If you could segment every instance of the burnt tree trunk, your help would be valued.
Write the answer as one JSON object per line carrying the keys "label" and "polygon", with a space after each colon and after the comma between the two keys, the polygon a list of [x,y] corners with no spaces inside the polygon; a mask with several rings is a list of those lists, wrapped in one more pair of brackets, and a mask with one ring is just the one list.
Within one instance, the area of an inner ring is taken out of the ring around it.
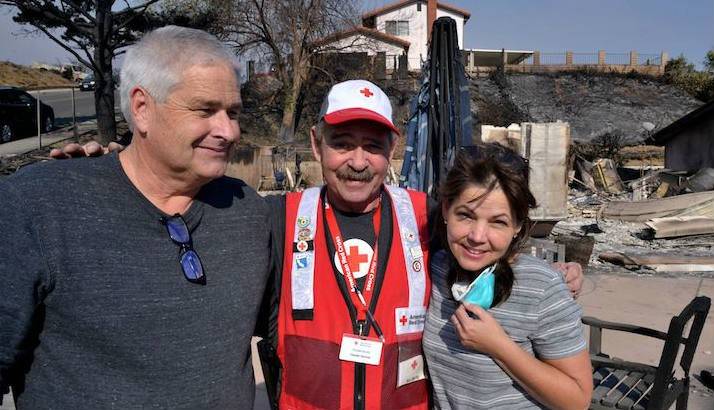
{"label": "burnt tree trunk", "polygon": [[310,70],[309,59],[305,46],[294,44],[292,58],[292,70],[285,72],[285,78],[290,77],[288,84],[285,88],[283,104],[283,112],[279,136],[279,140],[284,143],[289,143],[294,141],[294,135],[297,121],[296,114],[301,111],[298,108],[299,98],[302,88]]}
{"label": "burnt tree trunk", "polygon": [[294,76],[288,88],[285,92],[285,95],[283,103],[283,112],[280,130],[279,131],[279,140],[284,143],[294,142],[294,137],[295,129],[298,98],[302,87],[302,80]]}
{"label": "burnt tree trunk", "polygon": [[116,140],[116,131],[113,68],[112,60],[114,47],[111,41],[111,32],[113,25],[113,16],[111,12],[111,0],[98,0],[97,5],[96,17],[97,23],[95,28],[96,32],[97,44],[94,50],[94,60],[95,86],[94,95],[96,111],[98,132],[97,141],[104,145]]}

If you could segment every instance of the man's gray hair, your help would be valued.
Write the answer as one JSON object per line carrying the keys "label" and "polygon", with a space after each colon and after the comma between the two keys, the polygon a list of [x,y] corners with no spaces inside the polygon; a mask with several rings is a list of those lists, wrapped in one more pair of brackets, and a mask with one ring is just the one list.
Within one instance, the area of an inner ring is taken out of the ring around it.
{"label": "man's gray hair", "polygon": [[233,66],[238,79],[238,66],[234,55],[214,36],[204,31],[176,26],[165,26],[148,33],[137,43],[128,50],[121,69],[120,94],[122,113],[133,131],[133,120],[130,107],[130,91],[137,86],[143,87],[157,102],[164,102],[174,86],[181,81],[183,73],[190,67],[197,65],[208,65],[222,63]]}

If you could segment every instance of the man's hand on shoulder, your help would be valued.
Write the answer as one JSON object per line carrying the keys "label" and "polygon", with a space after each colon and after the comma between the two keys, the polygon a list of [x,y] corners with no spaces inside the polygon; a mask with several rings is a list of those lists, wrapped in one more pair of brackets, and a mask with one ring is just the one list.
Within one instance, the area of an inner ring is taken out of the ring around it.
{"label": "man's hand on shoulder", "polygon": [[111,141],[107,146],[103,146],[95,141],[91,141],[83,145],[76,143],[69,143],[60,148],[55,148],[50,151],[50,157],[54,159],[63,159],[87,157],[97,157],[115,151],[122,151],[126,146]]}
{"label": "man's hand on shoulder", "polygon": [[557,262],[553,264],[554,268],[562,273],[566,284],[572,294],[573,298],[577,299],[581,292],[584,281],[584,278],[582,266],[576,262]]}

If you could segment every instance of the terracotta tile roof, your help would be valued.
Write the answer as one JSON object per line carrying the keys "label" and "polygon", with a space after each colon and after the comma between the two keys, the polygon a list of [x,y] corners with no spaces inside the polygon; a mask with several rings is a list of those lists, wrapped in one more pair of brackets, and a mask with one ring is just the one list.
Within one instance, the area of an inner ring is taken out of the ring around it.
{"label": "terracotta tile roof", "polygon": [[[362,15],[362,19],[372,18],[409,5],[417,2],[418,1],[422,1],[426,7],[426,1],[422,0],[403,0],[391,3],[384,6],[367,12]],[[437,9],[441,9],[453,12],[464,16],[465,20],[469,20],[471,13],[465,10],[443,2],[437,2]]]}
{"label": "terracotta tile roof", "polygon": [[323,45],[349,37],[356,34],[361,34],[367,37],[371,37],[382,41],[400,46],[405,49],[409,49],[410,42],[400,38],[374,29],[361,26],[356,26],[356,27],[333,34],[315,42],[314,45],[319,46]]}

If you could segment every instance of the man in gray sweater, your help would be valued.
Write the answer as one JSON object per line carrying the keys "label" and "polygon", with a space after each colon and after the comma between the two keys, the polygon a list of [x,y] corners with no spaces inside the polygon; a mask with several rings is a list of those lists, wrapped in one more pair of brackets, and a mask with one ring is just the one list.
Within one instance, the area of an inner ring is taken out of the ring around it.
{"label": "man in gray sweater", "polygon": [[58,161],[32,166],[0,181],[0,396],[11,386],[18,409],[141,408],[252,408],[254,385],[250,354],[250,342],[266,280],[269,261],[268,215],[264,202],[244,182],[223,176],[232,149],[240,135],[237,117],[240,109],[239,82],[232,57],[215,38],[202,31],[169,26],[148,34],[126,54],[121,74],[122,110],[133,131],[133,142],[124,152],[82,161]]}

